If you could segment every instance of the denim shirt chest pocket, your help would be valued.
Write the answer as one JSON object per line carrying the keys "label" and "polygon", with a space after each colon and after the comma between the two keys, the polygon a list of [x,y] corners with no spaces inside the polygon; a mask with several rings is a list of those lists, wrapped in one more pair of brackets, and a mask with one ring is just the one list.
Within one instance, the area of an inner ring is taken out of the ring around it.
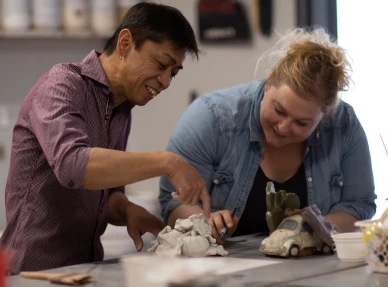
{"label": "denim shirt chest pocket", "polygon": [[342,172],[338,171],[340,172],[333,172],[331,176],[329,181],[330,189],[330,194],[331,206],[332,206],[340,202],[341,201],[342,189],[344,185],[343,176]]}
{"label": "denim shirt chest pocket", "polygon": [[228,199],[234,183],[234,178],[232,172],[222,171],[214,171],[212,178],[212,186],[210,190],[210,193],[212,205],[212,210],[220,210],[224,209],[225,204]]}

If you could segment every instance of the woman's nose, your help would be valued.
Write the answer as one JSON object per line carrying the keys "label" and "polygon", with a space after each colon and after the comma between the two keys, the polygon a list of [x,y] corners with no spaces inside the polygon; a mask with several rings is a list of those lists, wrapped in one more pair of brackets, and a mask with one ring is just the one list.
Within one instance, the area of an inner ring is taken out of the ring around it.
{"label": "woman's nose", "polygon": [[279,122],[277,126],[278,127],[278,131],[280,135],[285,136],[289,134],[291,126],[289,121],[285,120],[282,120],[284,121]]}

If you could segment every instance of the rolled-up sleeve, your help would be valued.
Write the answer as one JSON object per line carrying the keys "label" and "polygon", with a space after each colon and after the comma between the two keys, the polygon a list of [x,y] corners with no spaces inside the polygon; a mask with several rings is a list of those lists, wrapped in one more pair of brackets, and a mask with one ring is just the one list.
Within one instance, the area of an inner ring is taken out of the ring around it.
{"label": "rolled-up sleeve", "polygon": [[346,212],[360,220],[369,219],[373,217],[376,211],[376,206],[375,201],[376,197],[374,183],[370,152],[366,135],[359,121],[354,112],[353,108],[347,107],[348,116],[347,133],[343,135],[343,143],[344,151],[342,154],[341,169],[344,177],[341,197],[341,201],[332,207],[329,212]]}
{"label": "rolled-up sleeve", "polygon": [[[167,151],[177,154],[189,162],[192,166],[196,168],[205,181],[209,191],[212,183],[212,177],[214,170],[214,164],[218,146],[219,134],[219,130],[214,111],[206,96],[202,96],[191,104],[178,123],[174,130],[167,147]],[[174,187],[165,175],[160,180],[160,188],[159,201],[161,205],[162,216],[166,223],[169,216],[172,211],[182,204],[172,198],[171,193],[175,191]]]}
{"label": "rolled-up sleeve", "polygon": [[82,92],[82,88],[77,80],[62,74],[55,74],[49,76],[46,81],[41,84],[37,94],[32,101],[29,112],[29,116],[31,120],[31,127],[39,143],[48,162],[61,185],[73,189],[78,189],[83,186],[85,170],[91,150],[90,142],[87,133],[87,128],[84,117],[86,102],[85,96]]}

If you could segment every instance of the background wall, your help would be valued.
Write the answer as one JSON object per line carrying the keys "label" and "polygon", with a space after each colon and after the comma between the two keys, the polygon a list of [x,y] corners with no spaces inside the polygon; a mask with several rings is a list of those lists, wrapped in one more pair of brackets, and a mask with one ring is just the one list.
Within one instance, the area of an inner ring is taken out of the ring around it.
{"label": "background wall", "polygon": [[[353,69],[352,78],[354,82],[349,91],[343,93],[342,98],[353,106],[361,123],[367,135],[371,154],[374,177],[377,209],[375,218],[379,218],[388,206],[387,181],[388,154],[381,139],[383,139],[388,150],[388,127],[386,117],[387,90],[383,86],[386,81],[386,68],[388,64],[388,58],[385,51],[386,39],[384,36],[388,21],[386,16],[386,12],[388,8],[388,1],[378,0],[369,1],[367,6],[357,1],[342,0],[337,2],[338,8],[338,39],[340,44],[347,48],[352,64]],[[352,9],[353,13],[349,13],[349,5],[352,5]],[[363,15],[363,21],[360,21],[359,15]],[[373,26],[366,25],[366,23],[373,23]],[[368,40],[373,38],[373,42]]]}
{"label": "background wall", "polygon": [[[199,62],[188,60],[185,64],[184,69],[172,83],[171,87],[152,101],[145,107],[138,107],[133,110],[133,125],[128,147],[129,151],[152,151],[165,149],[170,135],[175,125],[189,104],[190,100],[190,93],[194,90],[200,94],[237,84],[252,81],[255,63],[260,54],[271,47],[277,39],[264,37],[254,28],[252,45],[228,46],[199,46],[207,53],[202,55]],[[68,62],[79,61],[92,49],[101,50],[105,41],[100,39],[18,39],[0,38],[0,88],[0,146],[4,147],[5,152],[4,157],[0,157],[0,229],[4,229],[5,223],[4,200],[4,190],[8,169],[12,130],[21,102],[37,79],[53,65],[60,62]],[[281,33],[296,26],[296,7],[295,0],[274,0],[273,5],[274,10],[273,25],[277,31]],[[164,0],[159,2],[174,6],[183,12],[197,32],[196,0]],[[131,195],[145,193],[156,200],[158,192],[158,179],[156,178],[134,184],[127,187],[127,192]],[[254,24],[254,11],[251,0],[241,0],[246,5],[248,18]],[[149,208],[157,213],[155,206]]]}
{"label": "background wall", "polygon": [[[252,81],[256,62],[261,53],[269,49],[276,42],[276,37],[267,38],[262,36],[257,29],[253,28],[253,38],[252,45],[228,46],[200,45],[200,49],[204,50],[206,54],[201,56],[199,62],[189,60],[185,64],[184,70],[174,79],[168,90],[164,92],[144,107],[138,107],[133,110],[133,127],[129,141],[128,149],[132,151],[146,151],[163,150],[166,146],[173,129],[181,116],[189,104],[190,92],[194,90],[201,94],[226,87]],[[273,5],[274,9],[273,24],[277,31],[282,33],[296,26],[296,5],[294,0],[290,1],[274,0]],[[174,6],[181,10],[196,30],[198,25],[196,14],[196,1],[192,0],[185,1],[175,0],[165,1],[161,2]],[[158,177],[129,186],[129,190],[137,189],[148,190],[158,194]],[[254,1],[248,0],[242,0],[247,9],[247,15],[250,19],[251,25],[255,22],[252,5]]]}

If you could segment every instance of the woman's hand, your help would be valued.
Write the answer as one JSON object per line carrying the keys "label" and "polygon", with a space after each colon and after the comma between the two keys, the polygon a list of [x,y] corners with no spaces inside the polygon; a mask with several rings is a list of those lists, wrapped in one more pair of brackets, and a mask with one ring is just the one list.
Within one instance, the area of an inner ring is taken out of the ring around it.
{"label": "woman's hand", "polygon": [[359,228],[354,226],[354,223],[359,220],[358,219],[351,215],[345,212],[334,212],[324,216],[324,217],[329,224],[332,225],[335,230],[342,233],[345,232],[354,232],[359,231]]}
{"label": "woman's hand", "polygon": [[239,218],[235,217],[232,218],[230,210],[222,210],[211,214],[210,219],[209,217],[208,222],[212,227],[212,236],[217,240],[217,244],[223,244],[224,240],[221,236],[222,230],[225,226],[227,227],[226,234],[230,234],[234,232],[236,230],[239,220]]}

